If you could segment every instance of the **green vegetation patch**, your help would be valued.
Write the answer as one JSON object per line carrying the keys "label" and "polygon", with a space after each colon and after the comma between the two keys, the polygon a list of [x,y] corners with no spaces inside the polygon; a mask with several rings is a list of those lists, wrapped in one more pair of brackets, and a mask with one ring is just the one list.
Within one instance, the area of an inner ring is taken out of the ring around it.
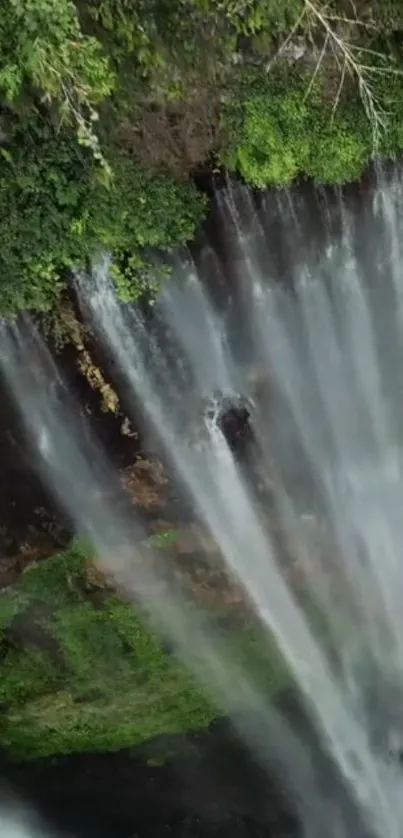
{"label": "green vegetation patch", "polygon": [[[162,641],[147,628],[139,611],[102,587],[101,582],[88,571],[87,548],[75,542],[69,551],[28,567],[15,585],[0,592],[0,747],[6,748],[15,759],[86,750],[112,750],[134,745],[159,734],[181,732],[207,725],[217,713],[217,709],[177,658],[166,650]],[[241,668],[246,667],[261,689],[271,695],[289,681],[278,654],[259,630],[241,620],[224,620],[222,611],[215,619],[230,655]]]}
{"label": "green vegetation patch", "polygon": [[343,183],[357,179],[374,156],[396,157],[403,149],[402,120],[403,87],[402,16],[401,4],[392,0],[381,3],[366,1],[346,5],[340,0],[323,3],[319,0],[301,0],[294,4],[285,4],[288,21],[274,44],[263,37],[269,30],[264,28],[258,33],[266,60],[256,60],[260,48],[253,40],[249,47],[249,60],[240,65],[235,75],[233,92],[224,105],[221,121],[229,143],[221,151],[221,159],[230,168],[239,172],[247,182],[259,188],[270,185],[287,186],[298,176],[313,178],[322,183]]}
{"label": "green vegetation patch", "polygon": [[189,182],[177,183],[170,177],[143,170],[129,154],[115,152],[113,176],[105,182],[104,170],[99,168],[90,151],[80,146],[72,129],[60,131],[39,116],[13,122],[7,141],[0,148],[0,282],[2,314],[25,308],[47,310],[55,304],[64,286],[67,272],[77,266],[83,266],[103,249],[113,251],[117,259],[122,253],[127,253],[128,268],[124,290],[135,295],[149,264],[145,255],[146,249],[169,250],[190,238],[204,213],[205,200]]}
{"label": "green vegetation patch", "polygon": [[328,0],[91,0],[15,0],[4,5],[0,30],[0,316],[12,315],[23,309],[61,311],[60,297],[68,291],[72,270],[83,268],[101,250],[112,250],[117,287],[123,299],[133,299],[155,289],[168,272],[163,255],[192,238],[208,204],[192,182],[194,174],[224,163],[255,187],[286,186],[299,175],[338,184],[358,178],[374,153],[394,157],[403,149],[403,17],[401,0]]}
{"label": "green vegetation patch", "polygon": [[2,591],[0,598],[1,652],[0,675],[0,700],[2,707],[0,743],[16,757],[29,757],[82,750],[115,749],[134,744],[160,733],[180,731],[207,724],[216,713],[209,700],[203,696],[181,664],[164,650],[162,643],[146,627],[136,611],[110,594],[103,595],[87,580],[85,555],[74,546],[69,552],[56,556],[26,570],[15,587]]}
{"label": "green vegetation patch", "polygon": [[[247,182],[259,188],[270,185],[287,186],[299,176],[309,177],[323,183],[344,183],[358,178],[372,157],[374,150],[373,128],[355,91],[351,89],[341,100],[333,114],[328,90],[323,82],[315,81],[312,85],[312,70],[279,64],[265,77],[255,69],[240,77],[240,96],[227,104],[223,118],[230,140],[228,147],[222,154],[223,161],[230,169],[237,170]],[[403,147],[402,121],[400,116],[403,99],[403,77],[393,75],[378,82],[377,91],[381,123],[379,127],[379,153],[394,157]]]}

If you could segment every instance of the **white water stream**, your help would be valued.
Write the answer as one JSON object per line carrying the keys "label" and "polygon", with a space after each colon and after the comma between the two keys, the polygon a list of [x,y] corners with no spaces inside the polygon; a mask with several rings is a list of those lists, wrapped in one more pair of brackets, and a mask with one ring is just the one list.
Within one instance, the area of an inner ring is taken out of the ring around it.
{"label": "white water stream", "polygon": [[[230,574],[239,582],[269,638],[274,637],[302,695],[317,734],[373,838],[403,838],[403,776],[396,753],[403,741],[403,448],[403,281],[402,276],[403,188],[399,171],[388,177],[380,171],[375,191],[364,198],[362,214],[353,213],[341,198],[320,205],[322,229],[317,241],[307,228],[308,204],[295,202],[291,195],[279,196],[275,211],[264,198],[258,207],[245,188],[229,188],[218,195],[222,239],[228,262],[209,245],[196,263],[186,253],[156,303],[156,329],[147,324],[136,308],[117,301],[107,260],[76,281],[82,311],[117,366],[135,420],[140,410],[198,517],[214,539]],[[227,658],[199,615],[187,606],[180,591],[172,590],[155,603],[155,580],[145,569],[134,547],[142,538],[140,524],[124,519],[101,499],[115,478],[77,416],[52,361],[28,322],[21,326],[4,327],[1,334],[2,366],[48,480],[77,526],[91,537],[102,562],[145,606],[156,627],[170,634],[184,660],[237,720],[243,734],[268,765],[273,747],[281,776],[295,798],[306,835],[354,836],[337,804],[329,819],[329,801],[321,801],[309,760],[297,738]],[[247,401],[254,443],[247,469],[241,466],[218,422],[223,397],[236,402],[240,395]],[[321,618],[320,629],[299,595],[288,566],[289,556]],[[282,551],[258,484],[269,480],[275,520],[286,549]],[[240,721],[240,707],[259,717],[259,737]],[[220,301],[206,273],[227,288]]]}

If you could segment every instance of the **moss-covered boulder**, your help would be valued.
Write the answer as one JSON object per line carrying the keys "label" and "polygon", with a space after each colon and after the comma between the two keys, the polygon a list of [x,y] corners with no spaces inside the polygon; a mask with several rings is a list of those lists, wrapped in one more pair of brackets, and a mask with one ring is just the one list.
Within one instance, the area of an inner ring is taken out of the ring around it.
{"label": "moss-covered boulder", "polygon": [[[104,584],[101,575],[95,573],[86,549],[76,542],[68,551],[27,567],[14,585],[0,591],[0,746],[16,758],[29,758],[59,753],[114,750],[135,745],[159,734],[181,732],[206,726],[217,714],[219,710],[163,641],[151,632],[138,609],[119,598],[114,590]],[[263,635],[246,619],[228,619],[228,606],[224,603],[223,608],[216,608],[216,624],[231,653],[241,666],[248,665],[251,675],[256,676],[264,690],[271,692],[283,685],[287,676],[279,657]]]}
{"label": "moss-covered boulder", "polygon": [[78,547],[28,568],[15,586],[2,591],[0,597],[1,654],[0,673],[0,698],[2,709],[0,744],[14,755],[26,757],[84,750],[112,750],[144,740],[159,733],[179,731],[205,725],[216,712],[177,660],[164,651],[163,645],[146,627],[134,609],[111,593],[102,592],[87,576],[85,557]]}

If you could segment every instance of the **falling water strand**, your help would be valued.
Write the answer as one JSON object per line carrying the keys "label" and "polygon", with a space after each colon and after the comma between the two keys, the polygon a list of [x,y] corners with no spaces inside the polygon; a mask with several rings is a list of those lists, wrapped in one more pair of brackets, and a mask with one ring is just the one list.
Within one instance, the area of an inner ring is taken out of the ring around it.
{"label": "falling water strand", "polygon": [[[96,550],[101,568],[107,572],[127,594],[143,604],[153,625],[169,637],[178,653],[223,708],[231,715],[238,730],[268,770],[275,762],[283,785],[291,790],[307,836],[314,838],[327,826],[328,808],[321,800],[309,754],[305,752],[298,738],[273,708],[269,707],[246,673],[239,669],[206,618],[187,602],[179,589],[171,587],[164,592],[158,584],[162,568],[154,572],[148,557],[143,562],[136,546],[143,540],[144,534],[136,521],[121,514],[118,506],[105,499],[111,488],[118,492],[117,481],[82,421],[49,353],[29,321],[25,319],[22,329],[15,325],[1,327],[1,363],[11,391],[21,410],[27,433],[38,455],[38,465],[79,531],[87,534]],[[19,821],[11,810],[8,814],[0,811],[0,825],[2,817],[12,838],[17,834],[18,838],[42,838],[42,829],[32,827],[29,820]],[[330,838],[347,838],[348,834],[342,812],[335,811]]]}
{"label": "falling water strand", "polygon": [[[203,285],[197,263],[181,266],[157,301],[157,314],[176,341],[178,355],[191,371],[189,386],[164,351],[164,343],[144,322],[137,308],[118,302],[106,260],[89,276],[77,276],[76,285],[82,309],[113,356],[124,379],[135,418],[139,407],[154,429],[170,463],[198,515],[213,536],[229,571],[242,585],[268,635],[274,637],[307,704],[318,735],[359,807],[373,838],[403,838],[402,771],[388,749],[396,733],[403,731],[403,619],[401,610],[403,575],[399,558],[403,534],[403,470],[398,415],[399,372],[403,355],[402,289],[399,236],[403,220],[398,199],[402,178],[397,171],[393,177],[379,176],[373,201],[368,193],[362,217],[352,217],[340,194],[329,198],[329,207],[318,215],[318,240],[313,244],[310,214],[317,211],[318,200],[277,202],[279,242],[271,240],[267,200],[256,206],[251,192],[231,186],[216,198],[221,211],[223,244],[233,257],[223,269],[223,283],[240,283],[239,325],[246,357],[264,359],[258,394],[250,385],[251,378],[237,363],[236,333],[227,334],[225,318],[217,312]],[[65,414],[65,392],[51,359],[31,336],[37,362],[28,370],[26,363],[26,333],[9,326],[2,333],[2,364],[48,477],[79,528],[87,529],[104,560],[116,553],[115,573],[151,607],[154,579],[138,572],[142,562],[133,559],[133,543],[139,539],[138,529],[120,518],[116,509],[106,510],[99,489],[110,479],[107,466],[72,413]],[[254,439],[254,459],[270,476],[278,517],[310,601],[319,611],[326,630],[320,632],[287,569],[256,487],[256,471],[241,467],[220,425],[220,401],[242,397],[249,401]],[[239,682],[239,696],[259,713],[260,704],[248,682],[214,649],[214,642],[188,620],[186,606],[177,592],[158,606],[158,618],[195,670],[211,683],[234,712],[228,672]],[[291,735],[291,743],[277,744],[284,771],[293,762],[286,750],[299,755],[300,774],[293,779],[295,797],[312,805],[323,832],[323,811],[303,753]],[[325,554],[318,563],[301,516],[301,499],[324,535]],[[386,337],[395,363],[388,369],[379,350]],[[350,834],[334,814],[331,838]],[[277,719],[272,725],[262,710],[267,730],[289,732]],[[366,242],[375,256],[371,263],[365,258]],[[338,230],[332,228],[336,215],[341,223]],[[282,243],[281,260],[273,258]],[[209,397],[214,408],[205,412]]]}
{"label": "falling water strand", "polygon": [[[242,251],[243,283],[252,285],[253,293],[241,299],[250,306],[239,315],[248,320],[251,346],[264,359],[272,381],[264,385],[284,422],[291,417],[299,446],[320,499],[321,513],[331,536],[328,570],[351,604],[350,628],[356,630],[361,616],[365,617],[356,646],[331,604],[332,582],[316,583],[310,550],[296,547],[297,559],[303,564],[305,584],[320,607],[333,609],[326,623],[341,664],[335,675],[321,638],[311,631],[309,614],[304,614],[281,569],[281,561],[255,502],[249,483],[241,473],[219,427],[210,422],[203,428],[205,446],[188,446],[179,428],[174,409],[168,416],[163,410],[164,392],[157,387],[132,328],[121,329],[140,315],[116,300],[107,271],[95,271],[94,278],[79,286],[80,299],[114,354],[132,392],[133,404],[141,400],[180,478],[220,548],[226,563],[243,585],[264,625],[273,633],[309,705],[315,723],[335,761],[367,815],[373,831],[378,837],[402,838],[401,770],[389,758],[387,747],[374,744],[372,725],[381,726],[387,744],[400,720],[394,717],[399,705],[403,707],[403,620],[400,607],[403,578],[398,558],[403,526],[399,509],[403,508],[401,457],[391,431],[390,418],[383,391],[375,338],[378,312],[370,310],[371,295],[356,255],[363,238],[383,226],[388,230],[379,240],[383,282],[387,260],[391,260],[389,281],[396,283],[396,248],[384,248],[389,236],[395,241],[400,222],[397,203],[386,192],[396,186],[377,183],[383,199],[366,218],[366,228],[351,224],[348,211],[342,205],[342,224],[338,240],[325,229],[323,259],[303,247],[304,235],[298,235],[298,252],[289,254],[291,277],[296,263],[299,273],[293,293],[274,288],[253,257],[254,240],[251,201],[247,201],[246,228],[242,229],[246,201],[234,192],[219,198],[222,213],[230,215],[223,229],[236,231],[236,259]],[[178,312],[190,310],[189,297],[198,313],[199,344],[204,343],[224,389],[248,386],[231,354],[231,342],[192,269],[181,293],[175,276],[161,297],[160,308],[192,367],[197,390],[204,395],[208,382],[203,365],[195,354]],[[289,539],[295,544],[304,531],[298,524],[298,505],[281,456],[282,450],[258,407],[255,420],[256,442],[262,460],[269,465],[268,450],[274,451],[279,508],[283,510],[283,523],[294,526]],[[379,697],[377,707],[368,710],[364,667],[370,679],[385,678],[385,695]],[[256,236],[264,230],[264,203],[256,213]],[[166,386],[175,387],[173,371]],[[395,312],[390,311],[390,325],[396,323]],[[374,274],[369,285],[378,283]]]}

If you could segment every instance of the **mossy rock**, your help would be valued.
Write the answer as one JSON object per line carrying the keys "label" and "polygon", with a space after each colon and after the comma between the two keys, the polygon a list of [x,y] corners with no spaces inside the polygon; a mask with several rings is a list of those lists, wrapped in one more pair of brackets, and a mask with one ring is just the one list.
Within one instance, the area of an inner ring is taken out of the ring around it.
{"label": "mossy rock", "polygon": [[[114,750],[135,745],[159,734],[180,732],[207,726],[220,710],[200,688],[183,665],[149,629],[138,609],[119,599],[113,591],[94,586],[86,551],[76,543],[70,550],[27,568],[15,585],[0,593],[0,703],[3,710],[0,725],[0,748],[6,749],[13,758],[26,758],[81,751]],[[241,666],[248,665],[250,673],[265,691],[272,692],[283,686],[288,677],[278,656],[255,627],[238,623],[220,629],[230,654]]]}

